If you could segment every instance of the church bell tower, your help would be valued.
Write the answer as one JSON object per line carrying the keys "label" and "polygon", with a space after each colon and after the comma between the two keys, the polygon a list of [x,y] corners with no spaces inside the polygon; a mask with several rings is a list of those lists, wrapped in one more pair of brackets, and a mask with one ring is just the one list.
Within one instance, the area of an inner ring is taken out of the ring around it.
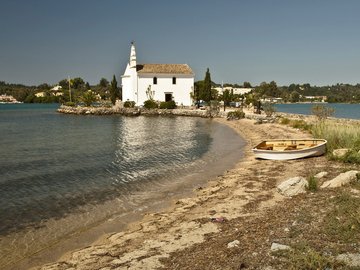
{"label": "church bell tower", "polygon": [[136,68],[136,56],[135,45],[133,41],[131,43],[130,61],[129,64],[130,64],[130,68]]}

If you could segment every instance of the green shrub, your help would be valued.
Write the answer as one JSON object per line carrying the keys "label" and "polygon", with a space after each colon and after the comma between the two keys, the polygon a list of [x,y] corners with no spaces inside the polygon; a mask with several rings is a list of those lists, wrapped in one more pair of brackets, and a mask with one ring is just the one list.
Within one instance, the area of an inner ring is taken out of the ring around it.
{"label": "green shrub", "polygon": [[318,189],[318,182],[316,178],[317,177],[311,176],[308,179],[308,185],[307,189],[312,192],[316,192]]}
{"label": "green shrub", "polygon": [[175,101],[169,101],[165,102],[161,102],[160,105],[160,109],[174,109],[176,108],[176,104]]}
{"label": "green shrub", "polygon": [[280,124],[288,125],[294,128],[305,130],[310,130],[312,126],[312,125],[307,123],[306,121],[299,119],[290,119],[285,117],[281,117],[279,121]]}
{"label": "green shrub", "polygon": [[271,117],[276,111],[276,110],[273,104],[269,102],[267,102],[263,104],[263,109],[267,117]]}
{"label": "green shrub", "polygon": [[67,106],[74,107],[75,105],[75,103],[73,102],[69,102],[71,101],[67,102],[66,101],[65,106]]}
{"label": "green shrub", "polygon": [[307,121],[301,120],[291,120],[290,122],[290,126],[294,128],[296,128],[304,130],[309,130],[311,129],[311,125],[306,122]]}
{"label": "green shrub", "polygon": [[281,125],[282,124],[285,125],[289,125],[290,123],[290,119],[285,117],[281,117],[279,121]]}
{"label": "green shrub", "polygon": [[127,108],[134,108],[135,106],[135,102],[133,101],[125,101],[124,103],[124,107]]}
{"label": "green shrub", "polygon": [[313,115],[315,115],[318,119],[318,120],[322,121],[329,117],[333,115],[335,110],[333,108],[318,104],[318,105],[313,106],[311,110]]}
{"label": "green shrub", "polygon": [[151,99],[147,100],[144,102],[144,107],[148,109],[153,109],[158,108],[158,103],[155,101]]}
{"label": "green shrub", "polygon": [[227,118],[228,120],[232,120],[236,119],[236,120],[240,119],[245,118],[245,114],[242,109],[238,109],[238,110],[228,112],[227,114]]}
{"label": "green shrub", "polygon": [[107,101],[102,101],[97,105],[101,107],[111,108],[113,105],[111,102]]}
{"label": "green shrub", "polygon": [[85,92],[84,92],[81,98],[81,101],[84,102],[85,106],[87,106],[87,107],[92,105],[92,103],[93,103],[97,100],[97,96],[96,96],[95,92],[94,92],[90,90],[89,90]]}
{"label": "green shrub", "polygon": [[343,156],[338,159],[341,161],[347,163],[356,164],[360,164],[360,153],[354,150],[350,150]]}

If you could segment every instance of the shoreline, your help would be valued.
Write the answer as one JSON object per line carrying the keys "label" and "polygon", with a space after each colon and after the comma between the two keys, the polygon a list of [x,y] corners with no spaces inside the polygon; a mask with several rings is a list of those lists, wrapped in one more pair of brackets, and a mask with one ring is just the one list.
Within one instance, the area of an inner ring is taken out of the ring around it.
{"label": "shoreline", "polygon": [[[237,121],[227,121],[223,118],[214,120],[232,128],[247,141],[244,157],[230,169],[218,176],[207,181],[204,187],[200,187],[188,196],[177,198],[165,209],[147,213],[138,220],[128,224],[126,229],[102,237],[89,246],[65,253],[57,262],[31,268],[44,270],[63,269],[87,269],[107,267],[138,269],[169,269],[170,258],[174,257],[174,253],[191,255],[191,249],[200,245],[210,245],[209,239],[220,237],[224,232],[223,228],[226,224],[214,222],[211,219],[223,218],[231,225],[239,219],[255,219],[278,206],[287,199],[276,193],[276,184],[285,179],[297,175],[307,176],[321,169],[319,165],[314,167],[314,163],[326,164],[326,157],[320,157],[301,160],[280,162],[274,161],[260,161],[253,158],[250,148],[262,138],[291,137],[309,137],[310,135],[293,128],[277,124],[254,125],[255,120],[245,119]],[[170,268],[174,269],[193,269],[191,268]],[[303,167],[312,169],[304,171]],[[299,118],[304,118],[301,114]]]}
{"label": "shoreline", "polygon": [[[245,154],[241,160],[235,164],[234,168],[215,178],[209,180],[205,187],[198,188],[190,197],[183,198],[172,203],[170,207],[160,212],[148,213],[139,221],[130,224],[126,230],[106,236],[101,240],[86,248],[64,254],[58,262],[32,268],[33,269],[66,269],[76,265],[77,269],[91,269],[90,266],[102,267],[114,265],[136,269],[154,269],[162,266],[160,258],[167,258],[171,252],[180,251],[206,240],[206,235],[219,233],[218,224],[209,221],[212,216],[216,217],[220,216],[230,220],[245,216],[254,216],[243,209],[239,209],[260,199],[260,212],[285,199],[275,193],[272,185],[266,189],[260,187],[267,184],[262,182],[257,184],[254,180],[253,172],[259,165],[259,161],[252,158],[251,147],[262,136],[267,133],[267,137],[274,137],[280,132],[288,136],[305,137],[309,136],[297,130],[275,124],[270,124],[277,127],[274,131],[269,130],[267,125],[255,125],[253,120],[245,119],[238,121],[227,121],[221,118],[215,120],[232,128],[241,136],[246,139]],[[278,168],[279,164],[273,161],[260,162],[266,164],[265,168],[270,169]],[[123,249],[121,259],[116,259],[108,254],[116,250]],[[289,160],[289,164],[296,165],[295,171],[300,171],[297,163]],[[151,252],[153,248],[161,250],[160,254]],[[238,180],[249,177],[250,181],[246,180],[245,183]],[[206,219],[204,224],[198,221]],[[148,243],[141,246],[140,243]]]}
{"label": "shoreline", "polygon": [[[213,126],[212,131],[214,140],[208,151],[199,159],[194,160],[189,166],[193,169],[180,175],[174,176],[171,179],[167,177],[159,181],[159,188],[156,193],[150,190],[154,187],[149,187],[144,194],[146,199],[142,196],[141,192],[134,194],[135,199],[139,202],[138,196],[141,196],[143,201],[147,203],[135,208],[134,211],[129,211],[123,214],[119,213],[115,213],[115,215],[100,221],[99,224],[91,224],[79,232],[72,233],[66,237],[62,238],[60,243],[51,241],[48,247],[34,254],[24,258],[13,264],[6,265],[6,269],[27,269],[31,266],[42,264],[58,260],[59,257],[70,250],[78,249],[88,245],[110,233],[124,230],[130,222],[134,222],[142,219],[144,214],[148,212],[155,212],[168,207],[175,198],[179,199],[185,196],[190,196],[194,189],[205,184],[209,179],[214,177],[233,167],[238,160],[240,154],[236,153],[229,153],[229,150],[223,149],[222,142],[222,138],[227,138],[228,143],[236,144],[240,143],[243,144],[241,139],[234,132],[231,128],[225,127],[220,123],[211,123],[212,119],[202,119]],[[103,212],[107,212],[109,208],[114,208],[113,205],[118,205],[117,199],[114,202],[110,201],[96,207],[96,209],[89,209],[89,214],[86,210],[83,215],[80,213],[78,219],[83,220],[86,224],[86,215],[91,214],[95,216],[99,211]],[[76,213],[58,221],[65,226],[76,217]],[[217,152],[231,154],[224,158],[220,164],[217,160],[222,157],[217,155],[215,160],[211,153]],[[212,163],[210,172],[203,171],[206,167],[204,161]],[[51,220],[49,226],[54,227]],[[40,232],[35,235],[41,234],[44,234]],[[226,148],[231,149],[228,145]]]}

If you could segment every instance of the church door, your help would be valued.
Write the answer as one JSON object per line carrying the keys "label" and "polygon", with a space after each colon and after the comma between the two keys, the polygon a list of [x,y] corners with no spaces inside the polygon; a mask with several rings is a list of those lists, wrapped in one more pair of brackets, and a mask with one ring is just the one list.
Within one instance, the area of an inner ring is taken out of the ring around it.
{"label": "church door", "polygon": [[166,102],[171,101],[172,101],[172,93],[165,93],[165,100]]}

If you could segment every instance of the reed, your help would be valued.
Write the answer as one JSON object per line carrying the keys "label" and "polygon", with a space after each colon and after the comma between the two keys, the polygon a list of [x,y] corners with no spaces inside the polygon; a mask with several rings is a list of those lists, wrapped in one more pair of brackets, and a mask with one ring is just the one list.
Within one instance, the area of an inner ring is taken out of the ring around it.
{"label": "reed", "polygon": [[354,124],[336,123],[328,120],[319,122],[311,127],[311,132],[315,138],[322,138],[328,140],[327,146],[328,152],[331,153],[335,149],[342,148],[346,148],[350,150],[347,155],[341,159],[346,162],[356,163],[360,163],[360,152],[359,154],[360,146],[360,127],[358,124]]}
{"label": "reed", "polygon": [[290,119],[285,117],[281,117],[279,120],[280,125],[281,124],[290,126],[297,129],[306,130],[306,131],[311,130],[312,125],[308,123],[304,120],[300,119]]}
{"label": "reed", "polygon": [[355,150],[360,150],[360,126],[353,124],[343,124],[326,121],[322,122],[316,124],[312,126],[311,131],[314,137],[327,139],[328,143],[327,145],[329,150],[340,148],[347,148]]}

